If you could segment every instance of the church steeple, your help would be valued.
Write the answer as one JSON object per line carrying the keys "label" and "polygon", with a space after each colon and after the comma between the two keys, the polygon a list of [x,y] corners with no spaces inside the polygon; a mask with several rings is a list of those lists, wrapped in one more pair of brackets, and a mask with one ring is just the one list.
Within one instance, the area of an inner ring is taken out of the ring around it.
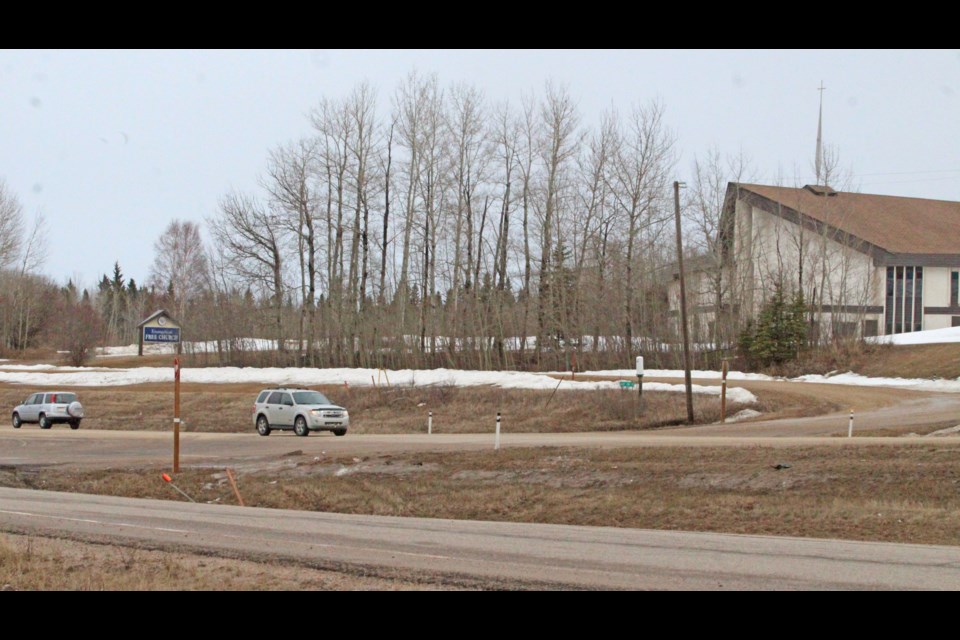
{"label": "church steeple", "polygon": [[815,164],[816,172],[816,184],[821,186],[821,173],[823,165],[822,132],[822,98],[825,88],[821,80],[821,86],[817,89],[820,93],[820,99],[818,123]]}

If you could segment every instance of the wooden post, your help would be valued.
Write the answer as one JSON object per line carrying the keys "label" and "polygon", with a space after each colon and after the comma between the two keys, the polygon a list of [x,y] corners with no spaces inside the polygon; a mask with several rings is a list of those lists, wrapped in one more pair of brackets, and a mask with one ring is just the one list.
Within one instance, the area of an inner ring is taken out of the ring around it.
{"label": "wooden post", "polygon": [[180,414],[180,363],[179,358],[174,358],[174,365],[175,380],[174,391],[174,433],[173,456],[173,473],[179,473],[179,456]]}
{"label": "wooden post", "polygon": [[727,359],[723,359],[722,364],[722,374],[721,397],[721,418],[720,422],[724,423],[726,419],[726,393],[727,385],[728,363]]}
{"label": "wooden post", "polygon": [[682,183],[675,181],[674,186],[675,214],[677,249],[677,257],[679,273],[680,293],[679,307],[682,327],[684,371],[686,397],[687,419],[688,424],[694,424],[694,413],[692,395],[691,372],[689,349],[689,334],[686,303],[685,278],[684,272],[679,190]]}
{"label": "wooden post", "polygon": [[244,502],[240,493],[232,471],[229,467],[225,469],[230,484],[238,500],[239,506],[245,506]]}

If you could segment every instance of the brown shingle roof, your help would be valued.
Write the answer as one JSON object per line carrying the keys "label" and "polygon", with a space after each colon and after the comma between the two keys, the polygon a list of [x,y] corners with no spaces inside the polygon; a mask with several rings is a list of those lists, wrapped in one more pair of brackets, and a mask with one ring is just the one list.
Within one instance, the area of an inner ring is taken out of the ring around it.
{"label": "brown shingle roof", "polygon": [[891,253],[900,254],[960,254],[960,202],[845,192],[830,196],[819,196],[804,188],[792,188],[740,183],[740,189],[749,191],[851,234]]}

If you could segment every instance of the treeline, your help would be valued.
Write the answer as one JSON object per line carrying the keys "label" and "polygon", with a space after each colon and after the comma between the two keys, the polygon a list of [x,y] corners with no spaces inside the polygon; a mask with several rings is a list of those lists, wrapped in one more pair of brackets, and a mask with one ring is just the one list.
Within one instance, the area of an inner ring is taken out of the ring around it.
{"label": "treeline", "polygon": [[[225,340],[249,330],[275,339],[283,349],[291,340],[307,366],[348,366],[512,368],[623,365],[642,348],[666,350],[673,334],[668,315],[667,286],[673,253],[671,183],[675,167],[674,135],[666,124],[663,104],[654,102],[604,114],[597,127],[585,127],[575,101],[565,89],[548,84],[540,97],[528,96],[518,105],[490,103],[477,88],[461,84],[442,88],[436,77],[410,74],[390,96],[381,99],[370,85],[360,84],[347,96],[323,99],[311,113],[303,138],[273,149],[257,191],[226,193],[208,224],[213,248],[208,254],[209,291],[200,295],[200,282],[174,282],[174,294],[185,303],[208,294],[202,323],[204,336]],[[257,314],[242,313],[252,297],[259,308]]]}
{"label": "treeline", "polygon": [[[135,343],[137,321],[163,305],[183,324],[185,339],[215,342],[212,354],[197,357],[206,363],[330,366],[582,369],[628,366],[640,352],[666,367],[678,364],[675,321],[669,314],[668,289],[675,257],[672,183],[677,173],[676,136],[667,124],[664,104],[654,101],[604,113],[595,125],[587,127],[572,95],[553,84],[515,104],[490,102],[479,89],[461,83],[442,87],[437,77],[411,73],[388,95],[381,96],[368,84],[359,84],[349,95],[323,98],[309,114],[302,137],[271,150],[256,189],[225,193],[203,228],[194,222],[174,220],[155,244],[155,258],[145,288],[123,278],[119,264],[87,294],[105,343]],[[718,223],[728,171],[715,153],[694,166],[697,177],[684,194],[690,252],[719,256]],[[3,344],[8,349],[23,349],[34,337],[22,334],[34,310],[20,292],[18,311],[4,305]],[[278,348],[267,355],[253,354],[244,337],[273,339]],[[83,305],[85,296],[58,288],[60,295]],[[21,269],[17,287],[25,287],[32,269]]]}

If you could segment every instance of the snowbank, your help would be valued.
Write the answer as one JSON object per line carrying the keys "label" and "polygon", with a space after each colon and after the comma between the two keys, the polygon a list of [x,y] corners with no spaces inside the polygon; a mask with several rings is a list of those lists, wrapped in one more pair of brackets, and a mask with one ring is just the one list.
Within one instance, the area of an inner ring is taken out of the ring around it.
{"label": "snowbank", "polygon": [[850,372],[833,375],[807,375],[792,379],[790,381],[825,384],[837,384],[857,386],[887,387],[908,388],[915,390],[960,393],[960,379],[881,378],[868,377]]}
{"label": "snowbank", "polygon": [[[960,379],[885,378],[879,377],[869,377],[850,372],[824,375],[810,374],[788,379],[769,376],[761,374],[730,371],[727,380],[754,381],[772,381],[829,384],[857,386],[908,388],[918,390],[960,393]],[[636,372],[632,369],[583,372],[577,375],[615,377],[636,380]],[[644,378],[682,378],[685,373],[681,370],[655,370],[647,369]],[[705,371],[695,370],[690,372],[693,378],[710,379],[721,379],[720,371]],[[651,384],[645,382],[645,387]]]}
{"label": "snowbank", "polygon": [[949,343],[960,342],[960,327],[947,328],[875,337],[866,339],[867,342],[878,344],[907,345]]}
{"label": "snowbank", "polygon": [[[609,370],[577,372],[577,375],[592,376],[617,377],[632,380],[636,380],[636,369],[621,369],[619,370]],[[729,371],[727,380],[740,380],[769,381],[779,379],[764,374]],[[664,378],[684,378],[684,370],[673,370],[645,369],[645,378],[659,377]],[[705,379],[722,379],[721,371],[691,370],[691,377]],[[557,375],[569,375],[569,372],[553,372]]]}
{"label": "snowbank", "polygon": [[[186,368],[181,370],[181,380],[186,383],[260,383],[266,385],[338,385],[373,386],[378,379],[378,371],[374,369],[335,368],[331,369],[299,368],[251,368],[222,367],[218,368]],[[468,386],[494,386],[507,389],[562,390],[620,389],[617,381],[587,382],[583,381],[557,380],[541,374],[521,372],[495,372],[436,369],[387,371],[386,376],[392,386],[431,386],[435,385]],[[0,382],[48,387],[65,386],[114,386],[173,381],[173,368],[159,367],[146,367],[107,370],[92,368],[64,368],[54,370],[35,370],[26,368],[14,371],[0,371]],[[756,397],[746,389],[728,388],[728,398],[733,402],[749,404],[756,402]],[[682,384],[647,383],[643,386],[649,391],[683,392]],[[693,385],[693,392],[701,394],[720,395],[720,386]],[[380,373],[379,384],[387,384]]]}

